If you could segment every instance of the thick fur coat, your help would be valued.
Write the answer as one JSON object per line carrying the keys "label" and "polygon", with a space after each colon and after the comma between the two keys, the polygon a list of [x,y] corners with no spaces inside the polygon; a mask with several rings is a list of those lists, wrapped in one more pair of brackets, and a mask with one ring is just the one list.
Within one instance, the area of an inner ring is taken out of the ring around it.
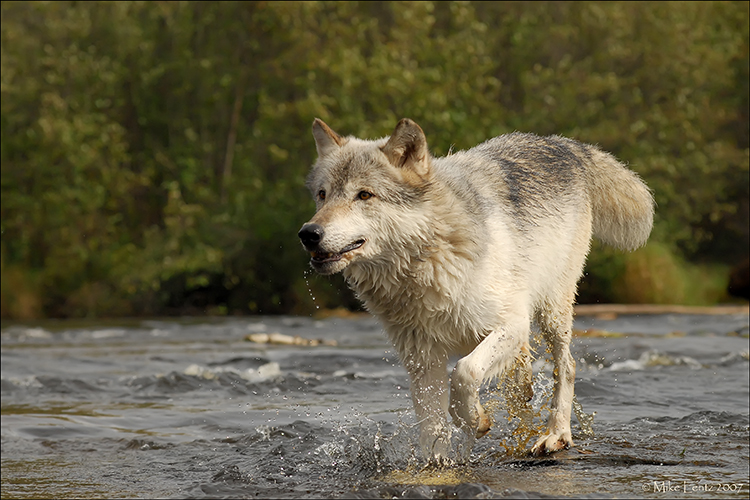
{"label": "thick fur coat", "polygon": [[[531,397],[531,361],[528,346],[531,324],[536,322],[550,348],[555,366],[555,388],[547,430],[531,448],[534,454],[549,453],[572,445],[570,418],[576,365],[569,351],[576,289],[593,236],[620,249],[631,250],[643,245],[651,232],[654,206],[652,194],[637,175],[599,148],[558,136],[544,137],[517,132],[493,138],[471,149],[440,158],[431,157],[423,130],[410,119],[401,120],[390,137],[372,141],[340,136],[317,118],[312,127],[319,157],[307,180],[318,207],[315,216],[298,232],[304,246],[311,254],[311,266],[323,275],[341,272],[370,312],[379,318],[410,376],[412,398],[420,428],[420,445],[426,458],[440,460],[450,456],[450,422],[464,431],[470,442],[488,431],[491,423],[479,401],[478,390],[481,383],[515,366],[525,399]],[[450,354],[462,355],[449,378],[447,368]]]}

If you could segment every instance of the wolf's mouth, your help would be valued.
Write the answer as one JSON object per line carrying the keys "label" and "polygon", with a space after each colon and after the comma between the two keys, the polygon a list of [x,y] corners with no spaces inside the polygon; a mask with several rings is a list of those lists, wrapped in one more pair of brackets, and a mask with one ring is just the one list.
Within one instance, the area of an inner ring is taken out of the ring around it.
{"label": "wolf's mouth", "polygon": [[331,253],[315,251],[310,252],[312,257],[312,261],[317,264],[333,262],[340,260],[344,254],[360,247],[365,243],[365,239],[361,239],[354,242],[344,247],[340,252],[336,253]]}

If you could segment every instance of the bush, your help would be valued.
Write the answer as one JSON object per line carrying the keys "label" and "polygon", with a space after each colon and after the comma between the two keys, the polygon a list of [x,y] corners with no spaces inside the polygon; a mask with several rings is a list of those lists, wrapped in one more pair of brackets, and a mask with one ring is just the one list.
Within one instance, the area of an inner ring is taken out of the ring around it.
{"label": "bush", "polygon": [[[434,154],[470,147],[492,136],[516,130],[567,135],[603,146],[631,165],[654,190],[658,205],[653,247],[626,258],[593,252],[582,294],[604,300],[714,301],[718,294],[693,290],[704,285],[693,276],[685,293],[662,283],[668,268],[687,277],[692,262],[708,262],[713,274],[748,254],[748,10],[739,2],[662,3],[304,2],[6,2],[2,5],[1,92],[2,227],[4,317],[181,313],[178,303],[203,304],[213,313],[306,313],[316,306],[304,290],[306,257],[296,240],[297,229],[314,211],[303,181],[316,152],[309,130],[313,117],[321,117],[341,133],[372,137],[388,135],[399,118],[409,116],[423,126]],[[355,303],[339,280],[311,280],[310,290],[328,307]]]}

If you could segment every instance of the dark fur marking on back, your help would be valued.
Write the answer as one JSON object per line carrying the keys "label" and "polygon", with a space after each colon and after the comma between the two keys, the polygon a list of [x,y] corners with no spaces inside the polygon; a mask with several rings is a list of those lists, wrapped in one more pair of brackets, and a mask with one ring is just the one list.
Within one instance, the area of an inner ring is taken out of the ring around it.
{"label": "dark fur marking on back", "polygon": [[570,184],[580,180],[586,167],[572,148],[577,146],[590,157],[588,150],[575,141],[554,136],[548,137],[540,137],[533,134],[513,133],[490,140],[476,147],[484,154],[499,165],[502,176],[507,186],[508,198],[519,221],[526,222],[533,218],[531,207],[541,204],[551,208],[555,207],[555,200],[568,195]]}

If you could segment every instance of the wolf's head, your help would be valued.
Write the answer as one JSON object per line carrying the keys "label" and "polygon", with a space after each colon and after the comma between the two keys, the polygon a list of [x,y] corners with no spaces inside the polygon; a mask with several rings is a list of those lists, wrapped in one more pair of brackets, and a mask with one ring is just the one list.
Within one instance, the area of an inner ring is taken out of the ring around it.
{"label": "wolf's head", "polygon": [[317,211],[313,218],[301,228],[298,234],[305,249],[311,253],[311,266],[321,274],[332,274],[343,270],[352,263],[361,262],[377,264],[378,260],[392,259],[394,250],[410,246],[430,222],[428,215],[418,209],[430,184],[430,158],[424,133],[416,123],[409,119],[401,119],[390,137],[372,141],[340,136],[320,119],[315,119],[312,128],[318,154],[318,158],[307,180],[307,185],[316,200]]}

